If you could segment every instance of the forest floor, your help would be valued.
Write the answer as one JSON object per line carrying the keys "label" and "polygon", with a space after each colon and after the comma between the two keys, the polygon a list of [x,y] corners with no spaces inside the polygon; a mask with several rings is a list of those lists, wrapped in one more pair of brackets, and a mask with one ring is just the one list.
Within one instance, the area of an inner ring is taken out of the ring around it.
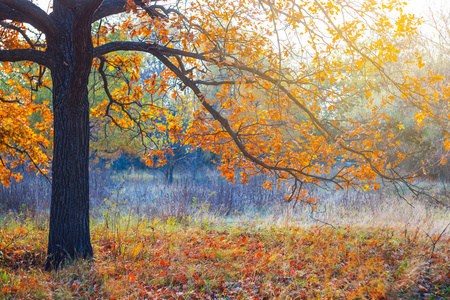
{"label": "forest floor", "polygon": [[205,214],[182,218],[145,218],[131,212],[118,214],[113,206],[94,215],[91,227],[92,242],[95,254],[92,261],[77,261],[59,271],[46,272],[42,270],[46,258],[47,224],[45,216],[29,217],[23,214],[3,214],[0,218],[0,299],[373,299],[450,299],[450,228],[445,229],[448,213],[442,215],[438,225],[432,225],[434,231],[426,226],[438,220],[436,216],[419,220],[412,226],[346,222],[351,225],[302,224],[286,217],[284,221],[265,218],[227,220]]}

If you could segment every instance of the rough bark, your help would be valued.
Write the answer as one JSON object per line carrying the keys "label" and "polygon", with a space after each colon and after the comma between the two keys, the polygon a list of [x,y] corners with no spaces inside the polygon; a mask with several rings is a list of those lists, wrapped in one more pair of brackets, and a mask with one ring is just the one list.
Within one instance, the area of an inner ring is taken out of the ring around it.
{"label": "rough bark", "polygon": [[88,83],[93,57],[93,47],[90,34],[91,28],[90,19],[86,20],[77,17],[67,8],[63,6],[56,6],[52,17],[58,25],[59,33],[57,37],[48,40],[48,51],[53,57],[52,77],[53,85],[54,143],[52,174],[52,186],[48,256],[45,269],[59,268],[65,262],[80,258],[88,258],[92,256],[93,252],[90,240],[89,221],[89,120]]}
{"label": "rough bark", "polygon": [[41,51],[29,49],[15,49],[13,50],[0,50],[0,61],[6,61],[11,62],[22,61],[26,60],[35,62],[46,67],[50,67],[51,63],[51,60],[47,53]]}

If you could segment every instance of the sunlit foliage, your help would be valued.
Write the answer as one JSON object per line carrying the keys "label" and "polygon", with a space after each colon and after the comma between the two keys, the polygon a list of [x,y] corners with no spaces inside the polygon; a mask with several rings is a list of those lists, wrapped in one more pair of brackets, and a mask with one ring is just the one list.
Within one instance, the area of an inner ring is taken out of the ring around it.
{"label": "sunlit foliage", "polygon": [[[302,190],[303,183],[325,184],[338,188],[378,188],[380,181],[408,183],[420,167],[407,174],[397,167],[410,155],[401,144],[403,123],[391,124],[387,112],[393,100],[400,101],[412,109],[410,119],[419,127],[438,123],[447,137],[449,85],[444,77],[431,71],[417,78],[414,71],[426,66],[418,52],[412,53],[404,45],[416,35],[421,22],[412,15],[403,12],[402,1],[347,0],[343,1],[295,0],[276,1],[256,0],[185,1],[153,3],[154,1],[127,1],[127,13],[97,20],[92,33],[95,58],[91,77],[91,132],[107,136],[118,130],[126,137],[106,143],[96,142],[94,149],[111,148],[125,149],[128,144],[152,166],[156,155],[163,164],[165,155],[172,152],[165,141],[185,143],[220,155],[220,169],[224,177],[231,181],[239,180],[246,183],[250,177],[260,173],[271,173],[274,179],[265,183],[265,188],[273,188],[285,183],[292,187],[292,193],[287,198],[315,202],[314,198]],[[31,169],[46,172],[51,135],[51,113],[48,107],[50,101],[33,102],[40,89],[51,86],[44,68],[21,62],[16,64],[4,63],[2,67],[4,81],[9,87],[2,87],[0,151],[1,157],[0,171],[3,184],[7,184],[14,173],[15,166],[27,160]],[[2,21],[1,49],[32,49],[45,51],[46,43],[21,23]],[[141,77],[150,54],[163,67],[145,78]],[[445,141],[446,150],[450,149],[450,141]]]}
{"label": "sunlit foliage", "polygon": [[30,219],[16,223],[11,216],[2,224],[0,244],[0,297],[5,299],[88,298],[121,299],[126,298],[141,299],[178,298],[199,299],[228,297],[257,299],[274,298],[307,299],[315,298],[328,299],[412,299],[427,295],[445,298],[449,296],[448,284],[449,250],[450,241],[447,237],[433,236],[436,247],[423,235],[422,230],[406,231],[402,228],[363,228],[346,226],[338,229],[327,227],[302,228],[298,226],[280,227],[260,222],[249,222],[232,225],[215,224],[206,219],[202,220],[181,221],[173,218],[142,221],[105,215],[103,222],[95,222],[93,229],[93,245],[98,255],[92,263],[80,263],[58,272],[44,273],[39,270],[45,258],[45,226]]}

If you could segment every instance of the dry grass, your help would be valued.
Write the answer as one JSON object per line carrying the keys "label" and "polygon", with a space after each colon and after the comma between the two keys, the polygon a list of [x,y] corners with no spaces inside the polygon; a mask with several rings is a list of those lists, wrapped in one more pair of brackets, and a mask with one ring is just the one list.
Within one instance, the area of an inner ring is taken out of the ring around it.
{"label": "dry grass", "polygon": [[[112,205],[107,213],[92,225],[92,239],[96,257],[90,262],[77,262],[58,272],[43,273],[42,268],[45,259],[46,227],[42,219],[17,219],[12,215],[5,216],[1,224],[0,259],[0,298],[5,299],[196,299],[314,299],[396,299],[425,298],[444,299],[450,296],[450,238],[446,232],[439,239],[432,233],[433,240],[427,236],[426,231],[442,230],[440,221],[422,220],[405,229],[404,225],[412,222],[413,214],[399,220],[401,226],[385,226],[384,222],[394,215],[387,210],[382,222],[376,222],[373,216],[362,214],[359,223],[351,213],[347,225],[334,227],[297,223],[292,213],[289,221],[267,217],[234,221],[213,217],[205,211],[189,218],[139,218],[129,211],[120,212],[123,208]],[[431,217],[443,218],[445,214],[437,214]]]}
{"label": "dry grass", "polygon": [[[38,208],[31,213],[25,210],[0,214],[0,299],[311,299],[446,299],[450,297],[450,228],[444,231],[450,220],[450,211],[423,198],[406,197],[409,203],[399,199],[387,188],[377,192],[341,192],[310,189],[316,198],[322,199],[317,209],[299,203],[295,207],[282,203],[282,193],[262,190],[257,178],[249,187],[235,186],[219,180],[212,174],[201,182],[181,180],[170,186],[147,174],[133,173],[126,176],[100,178],[93,183],[94,202],[92,229],[92,241],[96,257],[90,262],[78,261],[58,272],[43,273],[47,238],[46,211]],[[446,189],[436,189],[432,194],[447,201]],[[111,185],[107,188],[101,184],[109,180]]]}

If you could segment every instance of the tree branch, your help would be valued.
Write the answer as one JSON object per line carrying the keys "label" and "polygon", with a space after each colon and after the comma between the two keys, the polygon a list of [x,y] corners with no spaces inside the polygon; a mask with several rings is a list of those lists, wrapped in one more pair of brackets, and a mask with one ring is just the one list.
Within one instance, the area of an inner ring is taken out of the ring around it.
{"label": "tree branch", "polygon": [[28,49],[14,49],[12,50],[0,50],[0,61],[14,62],[23,61],[31,61],[49,68],[51,68],[51,59],[49,55],[45,52],[36,50]]}
{"label": "tree branch", "polygon": [[0,20],[0,25],[6,28],[8,28],[16,31],[19,32],[26,41],[31,47],[33,49],[35,49],[35,45],[33,42],[20,27],[1,21]]}
{"label": "tree branch", "polygon": [[54,0],[54,5],[60,4],[70,9],[74,14],[79,15],[88,16],[93,14],[99,7],[103,1],[101,0],[79,0],[75,1],[69,0]]}
{"label": "tree branch", "polygon": [[[229,80],[216,81],[212,80],[213,81],[199,80],[195,80],[197,81],[192,81],[193,84],[202,85],[216,86],[223,85],[233,85],[237,83],[237,81]],[[249,81],[246,82],[249,83]]]}
{"label": "tree branch", "polygon": [[65,6],[71,10],[75,9],[76,7],[77,1],[63,0],[54,0],[54,2],[58,2],[64,6]]}
{"label": "tree branch", "polygon": [[124,12],[126,9],[127,4],[127,0],[104,0],[100,7],[95,11],[92,22],[94,22],[105,17]]}
{"label": "tree branch", "polygon": [[1,97],[0,98],[0,102],[5,103],[10,103],[8,104],[15,103],[20,103],[20,101],[18,100],[7,100]]}
{"label": "tree branch", "polygon": [[12,9],[5,5],[0,3],[0,20],[4,20],[8,19],[19,22],[25,22],[30,23],[29,19],[23,14],[19,12]]}
{"label": "tree branch", "polygon": [[0,0],[0,8],[6,7],[6,13],[2,12],[0,15],[3,19],[11,19],[15,21],[24,22],[31,24],[34,27],[43,32],[48,36],[56,36],[58,31],[51,18],[40,8],[38,6],[27,0]]}
{"label": "tree branch", "polygon": [[[150,137],[149,133],[144,130],[143,125],[140,121],[135,118],[126,108],[127,105],[134,104],[141,106],[137,101],[135,101],[128,103],[122,103],[119,101],[115,100],[113,96],[110,91],[107,76],[104,70],[105,64],[108,62],[104,56],[99,56],[100,64],[98,70],[101,76],[103,83],[103,87],[106,94],[109,100],[109,102],[105,111],[105,116],[110,118],[115,125],[122,130],[124,129],[114,118],[114,117],[109,114],[110,107],[114,104],[120,107],[123,113],[126,114],[129,119],[136,125],[138,129],[138,133],[136,135],[140,140],[141,144],[147,149],[148,149],[145,142],[145,136]],[[157,146],[155,142],[150,138],[151,141]]]}
{"label": "tree branch", "polygon": [[[95,11],[94,16],[92,22],[94,22],[105,17],[121,13],[126,11],[127,5],[127,0],[104,0],[100,7]],[[163,6],[159,5],[147,5],[146,1],[138,0],[134,0],[135,4],[139,7],[146,11],[150,17],[165,17],[165,15],[173,10],[166,10]],[[155,2],[158,0],[150,0],[147,2]],[[161,10],[164,14],[157,11]],[[64,0],[66,2],[70,1]]]}
{"label": "tree branch", "polygon": [[275,166],[271,166],[250,154],[239,139],[238,135],[231,127],[226,119],[208,103],[198,88],[196,83],[183,74],[184,73],[180,70],[167,59],[166,56],[174,56],[178,55],[183,56],[190,57],[207,61],[203,53],[193,53],[185,51],[162,46],[155,44],[150,44],[138,42],[113,42],[94,48],[94,57],[98,57],[111,52],[118,51],[138,51],[150,53],[156,57],[173,72],[187,86],[193,90],[205,108],[215,119],[221,123],[222,127],[226,130],[245,157],[257,164],[269,170],[278,171],[284,171],[290,174],[298,180],[298,178],[295,173],[320,180],[336,182],[334,178],[327,178],[304,173],[303,171],[291,168],[283,168]]}
{"label": "tree branch", "polygon": [[1,144],[5,145],[8,148],[21,154],[22,154],[26,155],[31,162],[34,167],[46,178],[49,183],[51,183],[51,181],[49,177],[47,176],[47,172],[40,168],[39,164],[35,162],[35,161],[32,157],[29,152],[23,149],[21,149],[15,146],[10,145],[2,141]]}
{"label": "tree branch", "polygon": [[[328,178],[310,174],[294,168],[273,166],[266,163],[253,155],[248,151],[246,146],[242,143],[237,132],[233,130],[227,119],[224,118],[212,105],[207,102],[205,97],[196,84],[194,84],[192,80],[186,76],[171,62],[161,52],[155,51],[152,54],[171,70],[182,82],[191,89],[198,98],[203,107],[211,114],[214,119],[218,121],[231,138],[242,154],[248,159],[254,163],[268,170],[285,172],[289,174],[294,178],[295,182],[301,182],[298,176],[298,174],[318,180],[331,182],[339,184],[335,178]],[[295,194],[295,188],[292,193]]]}
{"label": "tree branch", "polygon": [[135,51],[146,52],[152,54],[156,52],[163,54],[167,56],[173,56],[177,55],[199,59],[205,60],[204,54],[200,53],[194,53],[177,49],[167,47],[152,43],[134,42],[111,42],[104,45],[100,46],[94,48],[94,57],[99,57],[115,51]]}

